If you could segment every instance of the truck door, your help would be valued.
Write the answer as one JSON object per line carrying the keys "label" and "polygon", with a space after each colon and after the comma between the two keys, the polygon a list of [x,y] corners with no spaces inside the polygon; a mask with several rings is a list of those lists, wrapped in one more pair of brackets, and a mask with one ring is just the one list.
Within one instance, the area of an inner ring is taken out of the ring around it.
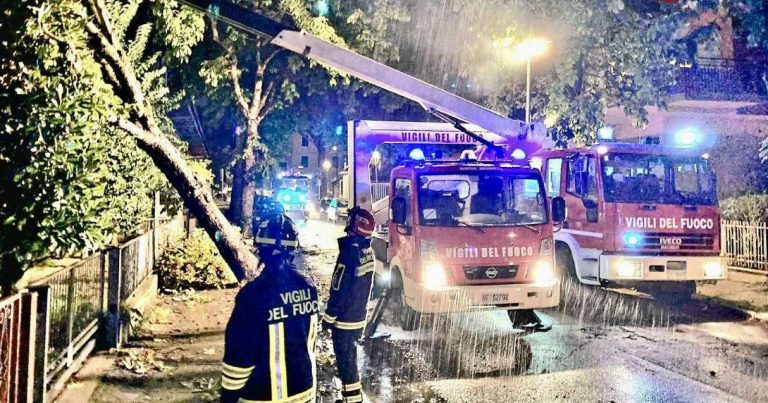
{"label": "truck door", "polygon": [[389,231],[391,243],[390,252],[390,263],[396,257],[402,273],[404,277],[413,278],[413,265],[409,263],[416,261],[414,236],[412,235],[414,219],[413,213],[415,196],[413,190],[412,182],[410,178],[394,178],[392,193],[390,200],[390,211],[392,213],[395,203],[404,203],[405,217],[404,224],[395,223],[394,220],[389,220]]}
{"label": "truck door", "polygon": [[580,154],[567,159],[566,178],[566,193],[571,197],[566,197],[568,216],[563,231],[572,235],[579,245],[579,253],[574,258],[580,277],[596,281],[598,273],[598,260],[603,248],[603,234],[604,218],[598,198],[598,183],[597,166],[595,156]]}

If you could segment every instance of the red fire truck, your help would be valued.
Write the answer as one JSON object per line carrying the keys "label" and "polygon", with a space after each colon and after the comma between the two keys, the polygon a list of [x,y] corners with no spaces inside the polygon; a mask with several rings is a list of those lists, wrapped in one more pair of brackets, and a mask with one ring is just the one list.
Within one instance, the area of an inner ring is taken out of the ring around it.
{"label": "red fire truck", "polygon": [[694,148],[678,148],[659,146],[609,143],[583,148],[540,151],[532,161],[532,165],[541,167],[549,196],[564,197],[567,207],[567,217],[560,230],[555,233],[558,266],[565,275],[589,285],[634,287],[658,297],[677,300],[688,298],[695,293],[695,281],[727,279],[727,269],[720,252],[720,215],[717,201],[715,179],[705,154]]}
{"label": "red fire truck", "polygon": [[[417,326],[421,314],[456,312],[477,309],[506,309],[514,327],[540,324],[532,309],[555,307],[559,302],[560,284],[554,270],[553,221],[561,220],[564,213],[564,202],[559,197],[550,210],[539,171],[529,166],[523,150],[533,145],[514,136],[510,139],[471,125],[465,127],[484,140],[515,147],[511,154],[523,157],[519,160],[478,160],[473,152],[479,142],[451,125],[438,123],[354,121],[349,124],[349,156],[352,176],[350,193],[356,202],[373,210],[381,227],[374,239],[377,273],[389,278],[394,296],[400,303],[399,319],[402,329],[411,330]],[[373,148],[383,144],[397,144],[409,150],[409,158],[389,172],[388,196],[375,199],[371,187],[369,169]],[[421,149],[428,145],[466,145],[464,152],[455,159],[428,160]]]}

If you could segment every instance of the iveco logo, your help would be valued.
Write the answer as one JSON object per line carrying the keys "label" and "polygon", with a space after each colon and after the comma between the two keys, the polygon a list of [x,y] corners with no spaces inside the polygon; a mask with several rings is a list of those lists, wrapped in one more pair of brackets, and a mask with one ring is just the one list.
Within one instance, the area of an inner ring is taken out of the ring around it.
{"label": "iveco logo", "polygon": [[497,277],[498,273],[498,270],[494,267],[490,267],[492,268],[488,268],[485,273],[487,278],[489,279],[493,279]]}
{"label": "iveco logo", "polygon": [[663,245],[674,245],[678,246],[682,245],[683,240],[681,239],[683,238],[662,237],[661,239],[660,237],[660,244]]}

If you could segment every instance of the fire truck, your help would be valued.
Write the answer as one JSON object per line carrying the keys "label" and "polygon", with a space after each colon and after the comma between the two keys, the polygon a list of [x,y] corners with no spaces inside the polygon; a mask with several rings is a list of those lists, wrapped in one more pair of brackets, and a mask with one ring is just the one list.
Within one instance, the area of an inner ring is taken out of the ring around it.
{"label": "fire truck", "polygon": [[720,216],[716,194],[716,182],[706,154],[694,147],[684,148],[654,145],[603,143],[589,147],[541,151],[532,159],[532,164],[541,168],[544,174],[547,193],[551,196],[564,198],[567,206],[567,218],[555,235],[558,267],[564,275],[587,285],[633,287],[662,299],[683,300],[695,294],[696,280],[714,281],[727,278],[727,268],[720,252]]}
{"label": "fire truck", "polygon": [[[434,116],[446,122],[438,126],[428,123],[395,123],[403,130],[364,130],[363,126],[350,122],[349,151],[351,203],[379,212],[377,222],[386,229],[378,262],[391,272],[390,289],[402,303],[401,327],[413,330],[421,313],[440,313],[479,309],[507,309],[513,326],[531,331],[546,330],[532,309],[556,306],[559,302],[559,280],[553,273],[554,256],[552,232],[553,222],[563,216],[566,207],[562,198],[546,201],[540,172],[527,165],[526,156],[540,147],[545,131],[541,125],[515,121],[406,74],[292,27],[226,1],[181,0],[186,4],[245,31],[269,39],[270,43],[291,51],[416,102]],[[369,170],[369,164],[377,145],[388,143],[463,143],[477,149],[477,154],[469,150],[457,161],[429,161],[414,152],[410,161],[392,170],[389,191],[394,197],[381,200],[373,207]]]}
{"label": "fire truck", "polygon": [[[377,274],[389,280],[399,306],[398,318],[402,329],[411,330],[417,326],[421,315],[483,309],[506,309],[513,326],[540,325],[532,309],[555,307],[559,302],[559,281],[554,270],[553,221],[561,220],[565,212],[563,199],[557,198],[550,210],[539,171],[530,167],[524,155],[537,145],[514,136],[509,138],[472,125],[464,127],[485,141],[499,147],[506,145],[518,159],[502,160],[488,156],[487,150],[475,136],[469,136],[448,123],[352,121],[348,123],[349,159],[353,168],[350,193],[356,202],[372,210],[381,226],[372,243],[375,253]],[[372,150],[383,144],[400,144],[409,149],[408,157],[390,172],[387,197],[374,198],[369,177]],[[428,145],[465,145],[464,151],[454,159],[429,160],[421,148]],[[477,154],[486,155],[488,159],[478,159]]]}

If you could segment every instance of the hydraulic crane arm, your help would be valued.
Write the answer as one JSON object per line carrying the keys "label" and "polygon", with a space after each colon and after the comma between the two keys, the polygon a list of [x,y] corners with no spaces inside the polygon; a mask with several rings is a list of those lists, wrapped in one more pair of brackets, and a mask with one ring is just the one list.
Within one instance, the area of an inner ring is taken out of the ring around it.
{"label": "hydraulic crane arm", "polygon": [[429,84],[383,64],[321,39],[266,17],[253,11],[225,1],[207,0],[180,0],[180,2],[204,12],[212,17],[223,21],[250,33],[269,39],[271,44],[287,49],[418,103],[429,112],[453,125],[492,149],[494,146],[465,128],[463,124],[470,123],[509,139],[523,139],[532,130],[531,126],[519,121],[510,119],[474,103]]}

